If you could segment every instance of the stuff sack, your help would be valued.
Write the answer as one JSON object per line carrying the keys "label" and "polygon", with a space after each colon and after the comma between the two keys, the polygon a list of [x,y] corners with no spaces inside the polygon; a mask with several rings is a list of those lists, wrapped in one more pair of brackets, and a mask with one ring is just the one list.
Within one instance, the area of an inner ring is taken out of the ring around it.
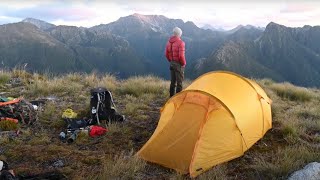
{"label": "stuff sack", "polygon": [[84,128],[88,125],[87,121],[82,119],[70,119],[66,118],[68,119],[64,119],[67,125],[67,129],[69,130],[73,130],[77,129]]}
{"label": "stuff sack", "polygon": [[90,101],[91,113],[92,120],[88,123],[91,124],[100,124],[101,120],[106,120],[107,122],[116,121],[123,121],[125,117],[117,113],[111,92],[107,90],[108,89],[102,87],[98,87],[98,88],[91,89],[90,93],[91,95]]}
{"label": "stuff sack", "polygon": [[90,127],[90,130],[89,135],[92,137],[100,136],[106,133],[107,131],[107,129],[102,127],[93,125],[93,126]]}
{"label": "stuff sack", "polygon": [[36,121],[38,117],[37,118],[37,114],[32,104],[21,98],[20,98],[5,102],[0,102],[0,117],[3,119],[18,119],[21,123],[29,125]]}

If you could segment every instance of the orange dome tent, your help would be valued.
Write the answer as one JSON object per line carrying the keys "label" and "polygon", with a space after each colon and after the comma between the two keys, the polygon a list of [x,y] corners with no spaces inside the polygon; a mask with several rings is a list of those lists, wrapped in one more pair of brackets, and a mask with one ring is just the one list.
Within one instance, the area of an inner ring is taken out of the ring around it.
{"label": "orange dome tent", "polygon": [[153,135],[137,154],[146,161],[153,162],[175,170],[182,173],[190,173],[190,177],[195,177],[212,167],[216,165],[236,158],[243,155],[251,146],[264,136],[265,133],[272,127],[271,106],[271,101],[262,88],[254,82],[239,75],[233,73],[221,71],[217,71],[202,75],[184,90],[172,97],[161,109],[161,116],[157,127]]}

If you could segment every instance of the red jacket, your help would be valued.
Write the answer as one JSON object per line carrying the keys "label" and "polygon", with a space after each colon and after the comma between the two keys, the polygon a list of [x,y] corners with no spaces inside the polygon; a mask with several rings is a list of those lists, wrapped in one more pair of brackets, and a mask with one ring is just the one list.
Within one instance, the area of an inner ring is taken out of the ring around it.
{"label": "red jacket", "polygon": [[185,55],[185,44],[180,38],[176,36],[172,36],[167,43],[165,53],[166,57],[169,62],[173,60],[178,62],[183,66],[187,65],[186,64]]}

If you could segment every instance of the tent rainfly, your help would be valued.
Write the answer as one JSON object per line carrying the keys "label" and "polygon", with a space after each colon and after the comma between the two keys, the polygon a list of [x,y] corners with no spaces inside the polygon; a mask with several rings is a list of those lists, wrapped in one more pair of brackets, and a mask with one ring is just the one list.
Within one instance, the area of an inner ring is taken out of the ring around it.
{"label": "tent rainfly", "polygon": [[161,115],[156,129],[152,136],[137,154],[144,160],[159,164],[185,174],[189,173],[191,177],[195,177],[214,166],[241,156],[255,143],[272,127],[271,106],[271,101],[262,88],[255,82],[234,73],[222,71],[213,71],[205,74],[196,79],[192,84],[185,89],[168,100],[165,105],[161,108]]}

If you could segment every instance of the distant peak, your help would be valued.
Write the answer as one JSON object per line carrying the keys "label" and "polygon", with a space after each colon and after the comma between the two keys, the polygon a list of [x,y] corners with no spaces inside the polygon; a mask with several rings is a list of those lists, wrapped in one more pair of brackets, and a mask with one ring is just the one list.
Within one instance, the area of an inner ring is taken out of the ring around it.
{"label": "distant peak", "polygon": [[24,18],[26,19],[22,20],[23,22],[26,21],[34,20],[38,20],[39,19],[31,18]]}
{"label": "distant peak", "polygon": [[225,31],[223,28],[219,27],[213,27],[213,26],[209,24],[205,24],[200,28],[207,30],[209,29],[215,31]]}
{"label": "distant peak", "polygon": [[283,26],[274,22],[270,22],[267,26],[267,27],[270,26]]}
{"label": "distant peak", "polygon": [[29,18],[31,17],[27,18],[26,18],[23,20],[21,21],[24,22],[37,21],[39,22],[48,23],[48,22],[38,19],[34,18]]}
{"label": "distant peak", "polygon": [[162,15],[147,15],[136,13],[135,13],[130,16],[132,17],[133,16],[134,17],[145,20],[150,19],[165,19],[163,18],[167,19],[169,19]]}
{"label": "distant peak", "polygon": [[247,28],[255,28],[255,26],[251,25],[250,26],[249,24],[243,27]]}
{"label": "distant peak", "polygon": [[266,27],[266,29],[275,29],[276,28],[277,29],[282,28],[286,28],[286,26],[278,24],[274,22],[270,22]]}
{"label": "distant peak", "polygon": [[166,16],[160,15],[147,15],[138,13],[134,13],[133,15],[132,13],[132,16],[141,17],[164,17]]}
{"label": "distant peak", "polygon": [[44,30],[54,27],[55,25],[42,20],[37,19],[33,18],[27,18],[21,21],[24,22],[32,24],[43,30]]}
{"label": "distant peak", "polygon": [[312,26],[308,25],[304,25],[303,28],[312,28]]}
{"label": "distant peak", "polygon": [[192,21],[187,21],[186,24],[188,24],[196,26]]}
{"label": "distant peak", "polygon": [[146,16],[138,13],[135,13],[131,16],[141,17],[142,16]]}

